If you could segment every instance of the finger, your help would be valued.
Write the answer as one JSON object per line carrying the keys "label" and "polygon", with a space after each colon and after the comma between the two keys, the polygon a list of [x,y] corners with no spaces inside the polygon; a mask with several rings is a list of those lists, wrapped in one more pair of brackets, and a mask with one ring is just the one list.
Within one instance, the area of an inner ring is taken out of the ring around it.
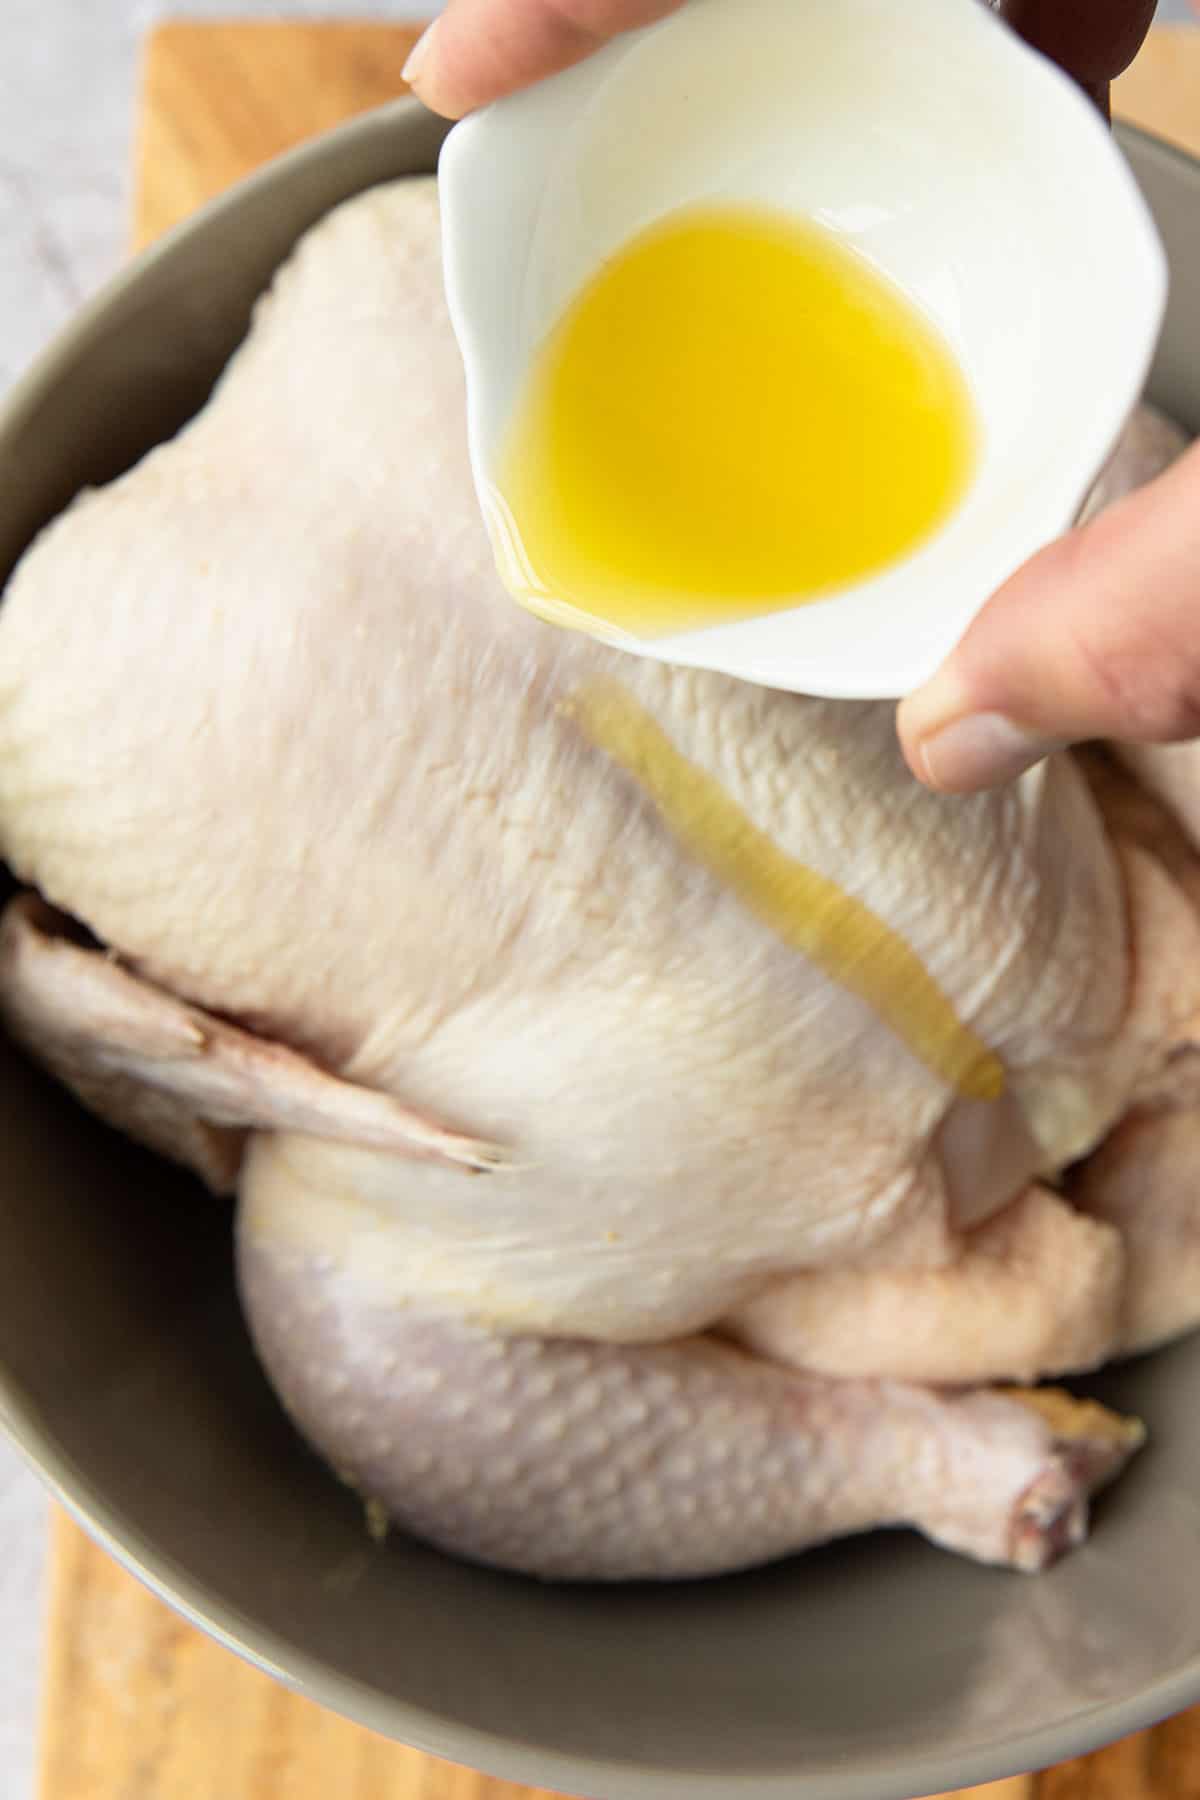
{"label": "finger", "polygon": [[682,0],[452,0],[417,45],[403,74],[416,93],[432,110],[453,118],[578,62],[620,33],[651,23],[677,9]]}
{"label": "finger", "polygon": [[1058,745],[1098,737],[1163,743],[1200,735],[1200,450],[1198,443],[1163,475],[1038,554],[999,589],[932,680],[902,703],[897,720],[905,755],[915,775],[937,790],[967,792],[1009,780]]}

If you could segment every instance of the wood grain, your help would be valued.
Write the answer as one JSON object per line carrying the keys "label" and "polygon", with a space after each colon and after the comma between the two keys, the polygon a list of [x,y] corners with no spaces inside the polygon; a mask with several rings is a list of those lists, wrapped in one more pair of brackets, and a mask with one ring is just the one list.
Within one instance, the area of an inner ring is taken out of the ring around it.
{"label": "wood grain", "polygon": [[[54,1517],[41,1738],[39,1800],[551,1800],[547,1792],[501,1782],[392,1744],[291,1694],[186,1625],[95,1547],[64,1514]],[[384,25],[234,24],[164,25],[147,40],[140,119],[135,241],[147,242],[260,163],[352,114],[395,97],[414,30]],[[943,1800],[1200,1800],[1200,1709],[1090,1757]],[[1200,34],[1181,28],[1158,32],[1114,92],[1115,111],[1200,153]]]}
{"label": "wood grain", "polygon": [[305,24],[237,22],[216,25],[181,22],[163,24],[148,36],[143,65],[135,195],[135,242],[140,245],[153,239],[262,163],[325,130],[404,93],[400,72],[421,28],[370,24]]}

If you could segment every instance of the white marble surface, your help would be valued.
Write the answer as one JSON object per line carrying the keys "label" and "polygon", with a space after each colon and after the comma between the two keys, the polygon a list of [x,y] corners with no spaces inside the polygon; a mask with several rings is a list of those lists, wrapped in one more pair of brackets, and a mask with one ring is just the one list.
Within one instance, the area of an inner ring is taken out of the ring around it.
{"label": "white marble surface", "polygon": [[[0,0],[0,394],[49,337],[117,264],[125,240],[132,105],[139,37],[155,19],[173,11],[190,17],[248,15],[414,17],[437,9],[436,5],[375,0],[288,0],[282,7],[263,0],[182,0],[176,5],[147,0]],[[0,1445],[0,1800],[29,1800],[33,1793],[33,1760],[40,1649],[46,1505],[39,1487],[6,1443]],[[1162,17],[1188,18],[1188,0],[1163,0]]]}

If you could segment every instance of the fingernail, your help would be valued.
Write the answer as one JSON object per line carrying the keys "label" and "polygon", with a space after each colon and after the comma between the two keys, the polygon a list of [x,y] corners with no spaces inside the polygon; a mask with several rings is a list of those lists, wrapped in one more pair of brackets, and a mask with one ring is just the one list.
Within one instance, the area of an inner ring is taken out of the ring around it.
{"label": "fingernail", "polygon": [[424,31],[412,49],[401,73],[401,79],[410,86],[415,85],[419,80],[422,69],[426,63],[430,46],[439,22],[435,19]]}
{"label": "fingernail", "polygon": [[944,792],[970,792],[1011,781],[1038,762],[1059,745],[1028,730],[998,712],[984,712],[962,716],[918,742],[917,751],[929,785]]}

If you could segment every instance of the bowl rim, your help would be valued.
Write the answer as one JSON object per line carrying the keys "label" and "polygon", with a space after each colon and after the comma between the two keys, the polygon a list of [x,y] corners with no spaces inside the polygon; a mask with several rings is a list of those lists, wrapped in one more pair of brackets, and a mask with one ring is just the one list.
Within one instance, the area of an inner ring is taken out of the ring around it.
{"label": "bowl rim", "polygon": [[[835,1767],[806,1774],[654,1769],[637,1762],[550,1750],[443,1716],[426,1706],[382,1693],[289,1642],[283,1634],[214,1599],[175,1557],[120,1521],[116,1510],[56,1441],[49,1423],[20,1394],[0,1364],[0,1427],[59,1504],[123,1569],[207,1636],[286,1687],[379,1734],[440,1758],[472,1764],[499,1778],[622,1800],[793,1800],[806,1791],[823,1800],[904,1800],[998,1780],[1074,1758],[1181,1711],[1200,1701],[1200,1655],[1170,1674],[1144,1684],[1126,1698],[1085,1707],[1061,1722],[991,1739],[971,1750],[913,1752],[865,1759],[853,1769]],[[385,137],[396,123],[429,117],[415,100],[399,99],[355,117],[263,166],[176,226],[120,269],[53,339],[0,407],[0,450],[109,310],[154,267],[241,203],[246,194],[263,191],[326,159],[331,146]],[[1136,126],[1120,125],[1118,138],[1137,143],[1145,155],[1187,168],[1200,196],[1200,159]]]}

